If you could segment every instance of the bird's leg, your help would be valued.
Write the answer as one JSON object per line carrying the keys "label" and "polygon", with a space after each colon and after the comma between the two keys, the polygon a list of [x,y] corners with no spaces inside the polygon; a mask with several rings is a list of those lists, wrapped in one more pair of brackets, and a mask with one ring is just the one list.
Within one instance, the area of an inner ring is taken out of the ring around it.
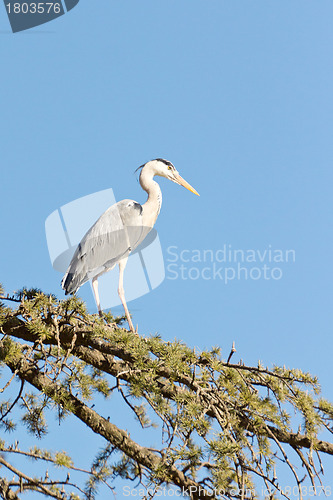
{"label": "bird's leg", "polygon": [[99,314],[101,317],[103,316],[101,308],[99,296],[98,289],[98,281],[97,277],[94,277],[92,280],[92,286],[94,295],[98,310]]}
{"label": "bird's leg", "polygon": [[119,278],[118,293],[121,301],[123,305],[130,330],[135,334],[135,330],[128,310],[125,298],[123,283],[123,279],[124,271],[127,262],[127,258],[123,258],[119,263]]}

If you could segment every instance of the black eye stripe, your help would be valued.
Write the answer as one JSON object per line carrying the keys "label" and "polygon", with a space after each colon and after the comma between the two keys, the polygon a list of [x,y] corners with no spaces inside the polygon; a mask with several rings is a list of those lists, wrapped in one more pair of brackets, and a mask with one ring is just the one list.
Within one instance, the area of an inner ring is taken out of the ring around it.
{"label": "black eye stripe", "polygon": [[[168,166],[171,170],[176,170],[173,164],[167,160],[161,158],[157,158],[154,160],[150,160],[153,161],[159,161],[163,163]],[[148,162],[138,167],[135,171],[136,172],[144,167]]]}
{"label": "black eye stripe", "polygon": [[173,169],[175,169],[175,168],[172,163],[164,159],[160,158],[156,158],[156,161],[159,161],[163,163],[168,166],[169,166]]}

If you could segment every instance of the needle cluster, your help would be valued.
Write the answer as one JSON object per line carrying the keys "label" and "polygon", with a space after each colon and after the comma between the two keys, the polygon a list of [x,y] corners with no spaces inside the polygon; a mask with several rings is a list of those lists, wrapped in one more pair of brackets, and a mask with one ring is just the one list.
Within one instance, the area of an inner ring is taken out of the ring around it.
{"label": "needle cluster", "polygon": [[[275,366],[268,368],[260,362],[255,366],[247,366],[243,361],[231,362],[235,355],[235,348],[223,355],[219,346],[206,352],[198,352],[179,341],[165,342],[158,335],[142,338],[123,328],[121,319],[106,315],[102,318],[88,314],[84,303],[76,297],[59,300],[38,290],[24,290],[10,297],[1,289],[0,320],[0,355],[3,382],[0,388],[0,426],[14,436],[13,441],[0,441],[2,474],[0,481],[0,497],[18,499],[27,491],[36,490],[51,498],[68,499],[92,499],[98,497],[99,488],[105,487],[113,491],[115,478],[137,482],[147,489],[146,498],[152,498],[164,486],[178,488],[191,499],[214,498],[245,499],[256,498],[262,485],[270,498],[288,495],[279,481],[279,472],[282,466],[290,470],[301,499],[303,481],[308,481],[312,488],[321,487],[322,473],[321,454],[333,454],[333,444],[318,438],[320,432],[332,433],[333,405],[322,398],[317,378],[297,369]],[[70,415],[85,423],[88,432],[92,431],[104,439],[104,447],[96,457],[91,457],[91,468],[86,470],[70,458],[71,442],[65,452],[45,450],[37,447],[28,450],[20,448],[17,438],[19,425],[23,425],[40,440],[48,433],[47,416],[52,411],[61,423]],[[105,412],[105,399],[111,408],[114,400],[123,402],[123,410],[132,414],[135,439],[126,430],[117,426]],[[43,477],[31,477],[22,469],[13,466],[13,459],[18,455],[52,466]],[[135,422],[142,429],[147,429],[145,439],[136,431]],[[87,480],[69,479],[73,471],[77,479],[79,472]],[[19,381],[18,390],[12,384],[15,379]]]}

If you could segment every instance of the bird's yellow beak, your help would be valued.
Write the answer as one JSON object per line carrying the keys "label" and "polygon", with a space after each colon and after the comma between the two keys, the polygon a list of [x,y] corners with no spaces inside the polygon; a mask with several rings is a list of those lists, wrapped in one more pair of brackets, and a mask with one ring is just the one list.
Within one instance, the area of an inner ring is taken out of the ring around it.
{"label": "bird's yellow beak", "polygon": [[176,182],[180,185],[184,187],[193,193],[199,196],[200,196],[198,192],[186,181],[177,173],[174,174],[175,178],[175,182]]}

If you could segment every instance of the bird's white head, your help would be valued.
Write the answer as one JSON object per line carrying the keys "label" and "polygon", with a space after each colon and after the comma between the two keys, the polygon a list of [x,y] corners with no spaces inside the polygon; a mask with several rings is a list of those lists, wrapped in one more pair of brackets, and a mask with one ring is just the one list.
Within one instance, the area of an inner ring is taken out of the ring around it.
{"label": "bird's white head", "polygon": [[152,160],[148,162],[141,167],[138,167],[146,170],[150,170],[152,176],[156,175],[164,177],[184,187],[193,193],[199,196],[199,193],[186,181],[182,178],[172,163],[164,159],[158,158],[159,159]]}

